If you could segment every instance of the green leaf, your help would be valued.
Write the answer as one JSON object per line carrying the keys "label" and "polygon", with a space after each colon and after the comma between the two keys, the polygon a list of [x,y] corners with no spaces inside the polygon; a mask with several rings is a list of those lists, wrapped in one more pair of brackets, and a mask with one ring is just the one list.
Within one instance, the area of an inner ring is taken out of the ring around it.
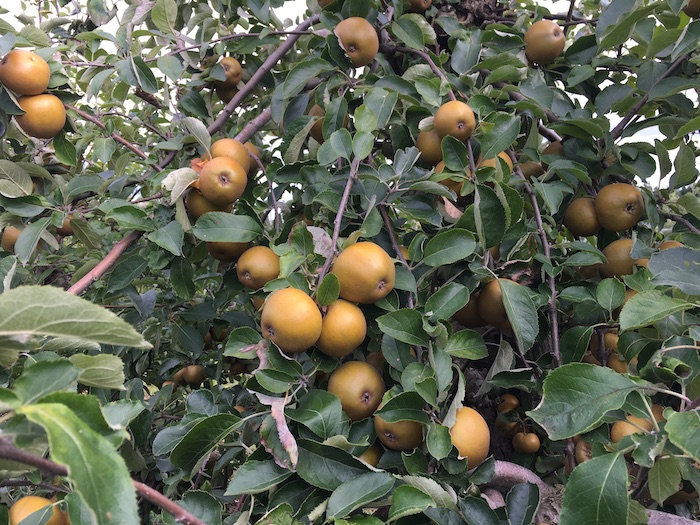
{"label": "green leaf", "polygon": [[621,408],[630,392],[639,388],[637,384],[625,376],[605,367],[582,363],[571,363],[554,370],[545,378],[542,400],[536,409],[526,412],[532,419],[545,429],[550,438],[558,441],[591,430],[599,425],[607,412]]}
{"label": "green leaf", "polygon": [[473,330],[467,329],[455,333],[450,337],[444,351],[455,357],[476,360],[486,357],[488,353],[485,342],[481,334]]}
{"label": "green leaf", "polygon": [[371,154],[374,143],[374,136],[372,133],[362,132],[357,132],[353,138],[352,147],[353,152],[356,158],[362,160],[366,158]]}
{"label": "green leaf", "polygon": [[677,465],[673,458],[658,458],[650,469],[648,475],[648,481],[651,497],[661,505],[668,497],[677,492],[681,482],[681,475]]}
{"label": "green leaf", "polygon": [[695,462],[700,462],[700,413],[697,409],[692,411],[682,412],[675,412],[668,418],[665,429],[668,432],[669,440],[692,458]]}
{"label": "green leaf", "polygon": [[76,354],[69,357],[70,362],[81,371],[78,380],[81,384],[92,387],[120,390],[124,390],[124,363],[119,357],[109,354],[90,355],[80,354]]}
{"label": "green leaf", "polygon": [[528,525],[532,522],[539,505],[539,490],[536,484],[528,483],[520,483],[513,486],[506,496],[506,506],[509,524],[514,525]]}
{"label": "green leaf", "polygon": [[184,470],[186,474],[192,473],[216,446],[239,426],[240,417],[230,414],[218,414],[198,421],[188,432],[172,451],[170,458],[172,464]]}
{"label": "green leaf", "polygon": [[671,178],[669,185],[669,189],[677,189],[693,183],[698,179],[698,170],[696,166],[695,149],[682,142],[681,142],[678,153],[674,161],[674,165],[675,171]]}
{"label": "green leaf", "polygon": [[665,295],[657,290],[649,290],[637,294],[629,299],[625,304],[621,311],[619,318],[621,333],[626,331],[644,327],[655,323],[677,312],[684,311],[694,307],[694,305],[684,300]]}
{"label": "green leaf", "polygon": [[426,438],[426,443],[429,453],[437,460],[445,459],[449,454],[453,446],[449,430],[446,426],[432,423],[428,425],[428,430]]}
{"label": "green leaf", "polygon": [[614,278],[606,278],[599,283],[596,289],[596,298],[598,303],[610,313],[624,303],[625,297],[625,284]]}
{"label": "green leaf", "polygon": [[454,314],[466,305],[469,299],[469,294],[465,286],[453,282],[445,285],[439,289],[426,300],[425,307],[426,315],[430,316],[431,321],[450,319]]}
{"label": "green leaf", "polygon": [[33,192],[33,183],[30,174],[18,164],[4,159],[0,159],[0,194],[10,198],[31,195]]}
{"label": "green leaf", "polygon": [[340,288],[339,280],[336,275],[332,273],[328,273],[324,278],[318,288],[317,295],[317,301],[320,306],[327,306],[339,298]]}
{"label": "green leaf", "polygon": [[367,472],[367,467],[359,460],[347,452],[339,448],[306,439],[301,439],[297,441],[299,448],[299,460],[297,466],[297,474],[307,482],[316,487],[326,490],[333,491],[343,483]]}
{"label": "green leaf", "polygon": [[128,286],[132,285],[133,281],[141,275],[146,269],[148,265],[148,261],[140,255],[133,252],[126,257],[120,259],[109,274],[108,289],[111,292],[122,290]]}
{"label": "green leaf", "polygon": [[377,322],[381,331],[399,341],[412,345],[423,346],[427,346],[428,342],[428,337],[423,328],[423,319],[421,314],[417,310],[405,308],[389,313],[377,318]]}
{"label": "green leaf", "polygon": [[209,152],[211,148],[211,136],[203,122],[199,119],[192,117],[185,117],[182,121],[183,124],[189,132],[202,147],[204,147],[207,152]]}
{"label": "green leaf", "polygon": [[698,267],[700,267],[700,251],[687,248],[675,248],[654,253],[650,259],[648,265],[648,269],[654,276],[652,283],[658,285],[666,285],[675,287],[684,293],[693,296],[700,296],[700,282],[697,278]]}
{"label": "green leaf", "polygon": [[49,217],[45,217],[30,224],[22,230],[22,232],[18,238],[15,247],[15,252],[20,263],[25,264],[29,261],[43,234],[49,224],[51,219]]}
{"label": "green leaf", "polygon": [[262,229],[259,223],[251,217],[223,212],[209,212],[200,217],[193,228],[192,233],[201,240],[209,242],[249,242],[258,239],[262,236]]}
{"label": "green leaf", "polygon": [[349,160],[353,157],[353,145],[352,138],[349,131],[344,128],[334,131],[330,136],[329,141],[337,156]]}
{"label": "green leaf", "polygon": [[521,351],[525,352],[532,347],[538,334],[539,328],[536,309],[529,293],[526,288],[514,282],[507,279],[499,279],[500,288],[503,298],[503,303],[510,323]]}
{"label": "green leaf", "polygon": [[370,133],[378,129],[378,117],[369,106],[366,103],[361,105],[355,110],[353,117],[353,122],[358,132]]}
{"label": "green leaf", "polygon": [[500,521],[494,510],[492,510],[484,499],[472,496],[468,496],[460,500],[460,506],[465,520],[468,525],[500,525]]}
{"label": "green leaf", "polygon": [[430,507],[434,507],[435,503],[432,498],[419,489],[406,485],[401,485],[395,489],[392,495],[391,505],[389,511],[389,521],[395,521],[403,517],[420,513]]}
{"label": "green leaf", "polygon": [[139,87],[148,93],[157,93],[159,88],[158,83],[151,69],[140,56],[132,56],[132,61],[133,71]]}
{"label": "green leaf", "polygon": [[700,197],[694,195],[690,193],[686,193],[678,199],[677,203],[684,208],[695,218],[700,220]]}
{"label": "green leaf", "polygon": [[590,326],[576,326],[566,331],[561,338],[560,345],[563,363],[580,362],[589,346],[590,339],[594,329]]}
{"label": "green leaf", "polygon": [[65,406],[60,404],[48,403],[44,404],[25,406],[17,412],[23,414],[31,421],[42,426],[46,431],[48,436],[52,460],[67,467],[73,490],[78,493],[90,509],[97,523],[109,523],[115,525],[132,525],[139,522],[135,490],[128,470],[122,458],[108,441],[94,431]]}
{"label": "green leaf", "polygon": [[317,78],[324,74],[335,70],[336,68],[327,61],[320,58],[308,58],[297,63],[287,75],[282,88],[282,94],[284,98],[288,99],[293,97],[299,93],[310,79]]}
{"label": "green leaf", "polygon": [[188,259],[184,257],[177,257],[171,262],[170,273],[170,282],[177,296],[184,299],[190,299],[194,294],[196,290],[193,280],[194,276],[192,265]]}
{"label": "green leaf", "polygon": [[424,401],[418,392],[402,392],[385,403],[374,413],[389,423],[406,420],[414,421],[425,424],[429,423],[429,419],[426,413],[423,409]]}
{"label": "green leaf", "polygon": [[489,132],[481,134],[480,140],[482,158],[487,159],[495,157],[500,153],[509,148],[517,138],[520,131],[520,120],[517,116],[508,114],[494,112],[487,116],[483,122],[489,125]]}
{"label": "green leaf", "polygon": [[322,439],[327,439],[338,434],[342,420],[342,410],[340,399],[336,396],[324,390],[315,389],[308,392],[300,399],[296,408],[286,410],[285,412],[289,418],[304,425]]}
{"label": "green leaf", "polygon": [[[191,490],[186,492],[177,504],[197,517],[208,525],[221,525],[222,521],[222,506],[216,497],[209,492],[202,490]],[[177,517],[164,511],[161,514],[164,525],[178,525]]]}
{"label": "green leaf", "polygon": [[47,286],[21,286],[0,295],[0,335],[41,335],[73,337],[106,344],[119,345],[140,348],[151,348],[150,344],[129,325],[117,316],[109,311],[55,287]]}
{"label": "green leaf", "polygon": [[176,256],[182,256],[182,247],[184,240],[184,231],[180,223],[176,221],[172,221],[165,226],[148,234],[148,239],[152,242]]}
{"label": "green leaf", "polygon": [[418,50],[422,50],[426,43],[420,26],[412,19],[404,15],[391,24],[391,32],[405,44],[409,47]]}
{"label": "green leaf", "polygon": [[477,185],[475,188],[474,212],[476,228],[480,243],[485,249],[498,245],[502,240],[506,230],[506,218],[507,214],[504,205],[497,195],[495,191],[489,187],[484,185]]}
{"label": "green leaf", "polygon": [[388,91],[379,87],[375,87],[370,89],[364,98],[364,106],[370,109],[371,113],[376,117],[377,124],[375,129],[384,129],[386,126],[393,112],[395,106],[398,101],[399,94],[395,91]]}
{"label": "green leaf", "polygon": [[46,361],[36,363],[29,367],[25,368],[20,377],[15,381],[14,388],[15,393],[23,403],[28,405],[33,403],[45,396],[51,393],[62,390],[75,385],[79,372],[70,362],[64,359],[54,361]]}
{"label": "green leaf", "polygon": [[623,453],[614,453],[595,457],[577,466],[572,473],[566,485],[563,498],[560,522],[572,525],[596,525],[604,523],[611,523],[621,524],[626,523],[629,503],[629,498],[627,494],[628,475],[626,462]]}
{"label": "green leaf", "polygon": [[468,230],[457,228],[453,228],[449,230],[441,232],[434,236],[426,245],[424,253],[424,258],[422,262],[432,267],[450,264],[463,260],[474,252],[476,244],[472,234]]}
{"label": "green leaf", "polygon": [[248,460],[236,470],[225,492],[225,496],[234,496],[244,494],[255,494],[264,492],[274,487],[292,475],[292,472],[279,466],[272,460],[260,461]]}
{"label": "green leaf", "polygon": [[327,519],[338,518],[346,516],[354,510],[382,497],[388,493],[393,487],[395,482],[394,478],[391,474],[383,472],[368,472],[353,479],[345,482],[336,488],[331,495],[327,503],[326,514]]}

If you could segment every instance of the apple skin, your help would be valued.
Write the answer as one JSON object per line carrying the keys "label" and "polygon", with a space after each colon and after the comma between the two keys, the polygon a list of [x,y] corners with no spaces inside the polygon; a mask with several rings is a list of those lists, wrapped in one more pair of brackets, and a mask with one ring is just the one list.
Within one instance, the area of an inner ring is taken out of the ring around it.
{"label": "apple skin", "polygon": [[599,190],[595,200],[595,210],[601,227],[608,231],[619,232],[627,230],[635,226],[644,213],[645,204],[641,191],[631,184],[621,183],[614,183],[605,186]]}
{"label": "apple skin", "polygon": [[216,206],[225,206],[234,203],[242,194],[245,189],[247,182],[247,172],[239,163],[228,157],[215,157],[206,163],[203,167],[199,177],[199,190],[204,198]]}

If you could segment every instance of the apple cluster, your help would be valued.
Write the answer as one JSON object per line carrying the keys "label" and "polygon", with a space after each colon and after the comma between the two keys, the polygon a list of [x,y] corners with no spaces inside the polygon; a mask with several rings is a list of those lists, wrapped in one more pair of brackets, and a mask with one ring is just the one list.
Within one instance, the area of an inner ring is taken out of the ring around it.
{"label": "apple cluster", "polygon": [[18,106],[25,113],[15,117],[16,123],[27,135],[37,138],[51,139],[59,133],[66,123],[66,114],[64,106],[61,100],[53,94],[45,93],[48,87],[51,75],[50,66],[44,59],[34,52],[20,49],[12,49],[0,62],[0,82],[8,90],[19,96],[16,100]]}

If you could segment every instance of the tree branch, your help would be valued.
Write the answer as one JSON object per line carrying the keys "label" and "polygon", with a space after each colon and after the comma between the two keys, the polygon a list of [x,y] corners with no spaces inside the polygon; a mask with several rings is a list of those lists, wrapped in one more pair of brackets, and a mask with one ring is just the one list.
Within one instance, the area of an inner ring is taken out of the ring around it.
{"label": "tree branch", "polygon": [[[351,162],[349,174],[339,207],[338,213],[334,222],[334,228],[331,246],[334,254],[336,251],[343,217],[349,198],[353,184],[357,177],[357,173],[359,168],[359,159],[355,156]],[[332,254],[326,261],[319,274],[317,282],[320,285],[329,270],[333,260]]]}
{"label": "tree branch", "polygon": [[[68,476],[68,469],[64,466],[42,457],[27,452],[14,446],[8,438],[0,438],[0,458],[16,461],[36,468],[42,471],[61,476]],[[137,495],[164,510],[175,517],[177,522],[189,525],[208,525],[201,520],[158,492],[144,484],[132,479]]]}
{"label": "tree branch", "polygon": [[[424,61],[425,60],[434,74],[449,86],[449,82],[442,70],[436,65],[429,55],[429,54],[423,51],[407,47],[383,45],[381,46],[383,51],[399,52],[404,53],[411,53],[421,57]],[[457,98],[450,87],[449,93],[450,99],[454,101]]]}
{"label": "tree branch", "polygon": [[128,234],[120,241],[115,244],[110,252],[89,272],[76,283],[67,290],[70,293],[77,295],[81,293],[85,290],[94,282],[98,280],[115,264],[117,260],[129,246],[138,240],[145,232],[141,231],[133,231]]}
{"label": "tree branch", "polygon": [[210,134],[214,134],[222,128],[235,109],[253,90],[262,79],[293,46],[300,37],[311,26],[320,20],[320,15],[316,14],[301,23],[275,51],[271,53],[265,61],[256,71],[242,89],[228,102],[223,111],[219,114],[214,122],[207,128]]}
{"label": "tree branch", "polygon": [[[148,155],[135,145],[131,143],[115,132],[112,132],[110,135],[115,141],[121,144],[143,159],[147,159]],[[106,126],[98,119],[92,115],[69,104],[64,104],[67,108],[75,112],[84,119],[94,124],[104,131],[107,130]],[[159,171],[163,169],[156,165],[153,167]]]}
{"label": "tree branch", "polygon": [[669,213],[659,212],[659,214],[666,218],[682,224],[692,232],[696,234],[700,234],[700,229],[696,228],[691,222],[683,217],[673,214]]}
{"label": "tree branch", "polygon": [[[562,364],[559,342],[559,332],[556,281],[553,276],[547,275],[547,282],[550,289],[550,297],[548,301],[548,311],[550,320],[551,330],[550,338],[552,347],[552,352],[555,366],[560,367]],[[543,227],[543,223],[536,197],[520,168],[516,163],[516,159],[513,151],[509,148],[508,153],[518,175],[525,183],[525,190],[528,194],[531,200],[538,232],[543,246],[543,253],[551,265],[551,253],[548,239]]]}
{"label": "tree branch", "polygon": [[658,77],[647,92],[643,95],[637,103],[625,116],[611,132],[612,141],[619,139],[627,126],[630,122],[647,102],[649,98],[649,94],[654,87],[661,81],[669,76],[684,62],[690,57],[687,53],[677,59],[668,69],[668,70]]}

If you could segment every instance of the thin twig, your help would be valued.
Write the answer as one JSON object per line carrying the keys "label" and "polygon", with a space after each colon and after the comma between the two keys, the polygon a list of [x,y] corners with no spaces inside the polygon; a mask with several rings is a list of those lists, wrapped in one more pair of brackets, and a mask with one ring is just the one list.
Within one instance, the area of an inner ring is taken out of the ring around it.
{"label": "thin twig", "polygon": [[[422,59],[426,61],[433,73],[449,86],[449,82],[443,72],[437,66],[429,55],[429,54],[423,51],[411,48],[399,46],[390,46],[386,45],[381,47],[383,51],[399,52],[404,53],[411,53],[421,57]],[[456,100],[456,96],[450,87],[449,93],[448,93],[451,100]]]}
{"label": "thin twig", "polygon": [[[336,252],[343,216],[348,203],[353,184],[357,177],[357,173],[359,168],[359,159],[355,156],[350,163],[350,170],[344,191],[342,196],[337,215],[334,222],[334,229],[331,244],[332,249],[334,254]],[[318,284],[320,284],[329,270],[333,260],[333,256],[332,255],[327,258],[318,277]]]}
{"label": "thin twig", "polygon": [[700,230],[696,227],[688,220],[683,217],[671,213],[659,212],[659,214],[666,218],[682,224],[692,232],[696,234],[700,234]]}
{"label": "thin twig", "polygon": [[661,81],[669,76],[684,62],[688,59],[689,54],[685,54],[680,57],[661,75],[657,78],[650,88],[640,99],[611,132],[611,136],[613,140],[617,140],[622,134],[627,126],[630,122],[647,102],[651,91]]}
{"label": "thin twig", "polygon": [[271,119],[271,107],[268,106],[257,116],[249,121],[246,125],[235,137],[236,140],[243,143],[247,141],[261,128]]}
{"label": "thin twig", "polygon": [[[559,343],[559,332],[556,281],[553,276],[547,275],[547,280],[550,290],[550,297],[548,301],[548,307],[551,329],[550,335],[554,362],[557,367],[562,366],[562,360]],[[549,243],[543,224],[542,218],[537,201],[536,197],[520,168],[516,163],[515,153],[509,148],[508,153],[515,167],[516,172],[521,179],[525,182],[525,190],[528,194],[532,202],[537,229],[543,246],[543,253],[547,260],[551,262],[551,255]]]}
{"label": "thin twig", "polygon": [[[115,132],[112,132],[110,135],[115,141],[123,145],[143,159],[147,159],[148,155],[137,146],[131,143]],[[76,107],[69,104],[65,104],[65,107],[75,112],[84,119],[96,125],[105,132],[107,130],[106,126],[100,120],[86,112],[81,110]],[[153,167],[159,171],[163,170],[157,166]]]}
{"label": "thin twig", "polygon": [[[386,204],[379,205],[379,210],[384,222],[386,228],[395,251],[402,265],[406,268],[410,270],[410,265],[404,256],[398,241],[386,209]],[[413,293],[409,293],[407,301],[407,308],[414,308],[414,300]]]}

